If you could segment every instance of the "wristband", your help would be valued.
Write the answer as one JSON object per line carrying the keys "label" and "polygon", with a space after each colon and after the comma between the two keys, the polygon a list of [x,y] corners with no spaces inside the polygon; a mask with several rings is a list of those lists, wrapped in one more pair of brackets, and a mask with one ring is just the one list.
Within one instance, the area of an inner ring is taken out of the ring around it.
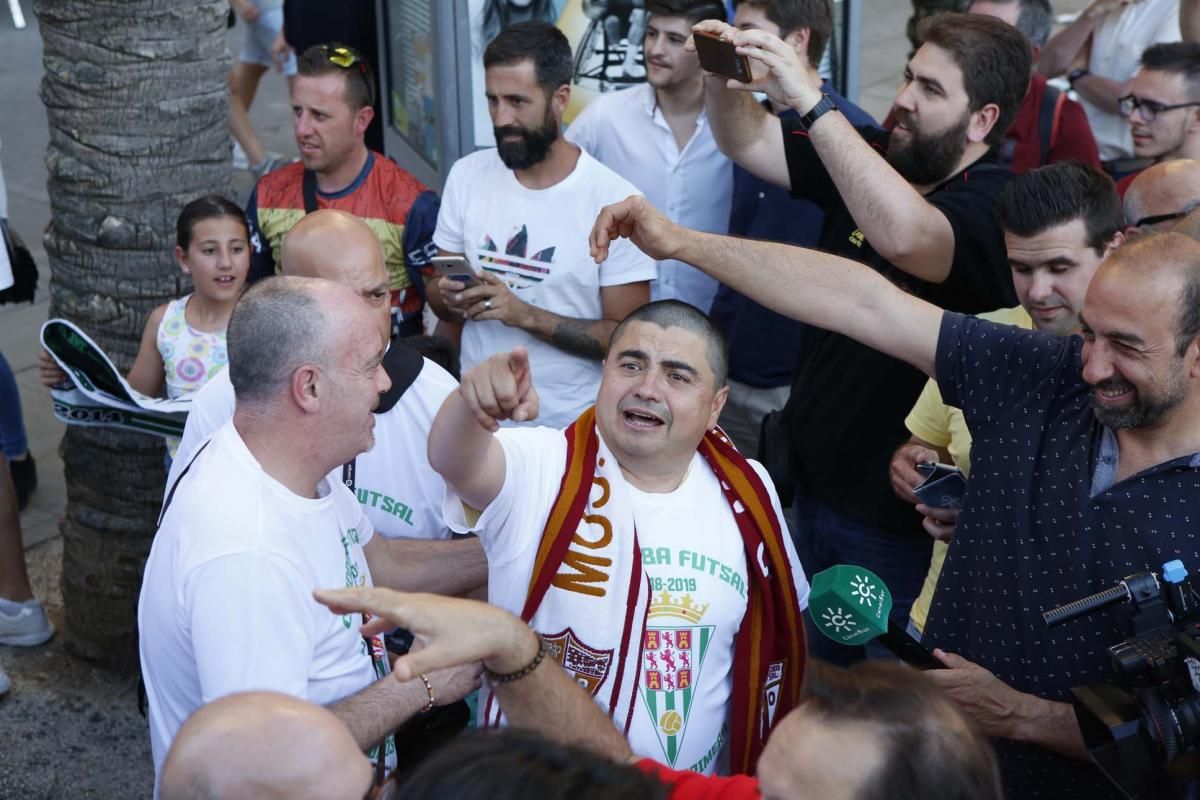
{"label": "wristband", "polygon": [[1071,71],[1067,76],[1068,85],[1073,89],[1076,82],[1080,79],[1092,73],[1086,68],[1078,68]]}
{"label": "wristband", "polygon": [[830,111],[839,110],[839,108],[828,94],[822,94],[821,99],[805,114],[799,120],[799,124],[803,131],[808,131],[817,120],[826,113]]}
{"label": "wristband", "polygon": [[417,677],[423,682],[428,696],[428,702],[426,706],[421,709],[419,713],[425,713],[431,711],[435,706],[435,694],[431,683],[427,676],[423,674],[419,674]]}
{"label": "wristband", "polygon": [[490,682],[494,684],[510,683],[522,679],[534,671],[541,662],[549,649],[549,645],[541,635],[535,633],[538,639],[539,645],[538,652],[529,664],[519,670],[505,674],[499,674],[484,666],[484,670]]}

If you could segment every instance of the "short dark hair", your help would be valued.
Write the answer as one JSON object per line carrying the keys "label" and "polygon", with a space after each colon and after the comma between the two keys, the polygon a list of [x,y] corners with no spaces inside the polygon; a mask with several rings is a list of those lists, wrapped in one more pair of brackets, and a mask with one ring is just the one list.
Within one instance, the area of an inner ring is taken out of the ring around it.
{"label": "short dark hair", "polygon": [[857,800],[934,797],[944,800],[999,800],[1003,797],[998,766],[990,743],[952,699],[920,672],[897,663],[878,661],[859,662],[847,670],[812,658],[806,667],[802,709],[819,714],[833,724],[859,722],[877,730],[884,761],[865,781],[857,795]]}
{"label": "short dark hair", "polygon": [[999,194],[996,207],[998,222],[1005,231],[1020,237],[1035,236],[1049,229],[1080,219],[1085,223],[1087,245],[1098,255],[1102,255],[1115,235],[1125,228],[1121,202],[1112,179],[1099,170],[1076,161],[1067,161],[1053,164],[1027,171],[1013,178]]}
{"label": "short dark hair", "polygon": [[532,797],[554,800],[605,800],[610,797],[631,800],[666,800],[667,788],[659,781],[630,764],[619,764],[583,749],[559,744],[525,731],[504,729],[496,731],[477,731],[460,736],[425,760],[402,784],[399,796],[413,800],[440,800],[445,797],[460,800],[519,800]]}
{"label": "short dark hair", "polygon": [[1025,35],[1003,21],[987,15],[950,12],[926,18],[921,27],[921,40],[927,45],[932,44],[947,52],[961,72],[969,110],[973,112],[992,102],[1000,108],[998,118],[985,138],[986,143],[994,145],[1001,141],[1018,112],[1027,91],[1032,64],[1032,55],[1029,42]]}
{"label": "short dark hair", "polygon": [[204,220],[231,217],[239,220],[245,230],[248,240],[249,236],[248,226],[244,210],[236,204],[224,197],[217,195],[207,195],[190,201],[181,211],[176,223],[176,244],[182,249],[186,251],[190,246],[195,225]]}
{"label": "short dark hair", "polygon": [[780,38],[784,38],[794,31],[805,28],[809,31],[807,54],[810,64],[815,67],[819,66],[833,30],[833,14],[830,0],[740,0],[735,6],[744,4],[764,11],[768,20],[778,27]]}
{"label": "short dark hair", "polygon": [[248,289],[235,306],[227,327],[226,337],[229,377],[239,406],[272,400],[287,386],[295,370],[306,364],[326,364],[328,351],[327,320],[313,289],[320,279],[278,275],[261,280]]}
{"label": "short dark hair", "polygon": [[636,309],[617,325],[611,336],[608,355],[625,328],[632,322],[648,322],[662,328],[680,327],[705,339],[708,361],[715,378],[715,385],[718,389],[726,383],[729,358],[727,343],[722,333],[702,311],[687,303],[676,300],[661,300],[646,304]]}
{"label": "short dark hair", "polygon": [[[373,106],[375,97],[375,79],[372,69],[360,52],[353,48],[338,42],[331,42],[310,46],[297,58],[297,74],[306,77],[317,77],[335,73],[343,75],[345,80],[345,97],[352,110],[356,112],[364,107]],[[349,67],[344,67],[329,59],[338,50],[343,50],[355,60]]]}
{"label": "short dark hair", "polygon": [[1183,75],[1189,97],[1193,100],[1200,98],[1200,42],[1171,42],[1152,45],[1143,52],[1141,63],[1143,69],[1166,72]]}
{"label": "short dark hair", "polygon": [[486,47],[483,57],[484,68],[512,65],[525,60],[533,61],[537,83],[549,97],[560,87],[570,83],[573,72],[572,52],[566,36],[555,26],[546,22],[532,20],[514,24],[502,30]]}
{"label": "short dark hair", "polygon": [[693,25],[703,20],[716,19],[722,21],[727,21],[727,14],[724,0],[645,0],[645,9],[648,14],[669,17],[681,17],[685,19],[688,25]]}

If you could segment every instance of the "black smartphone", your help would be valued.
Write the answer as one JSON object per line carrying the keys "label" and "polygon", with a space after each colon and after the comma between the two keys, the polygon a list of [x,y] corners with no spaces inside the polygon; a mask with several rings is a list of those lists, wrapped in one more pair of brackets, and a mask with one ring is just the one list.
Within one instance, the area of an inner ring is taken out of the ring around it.
{"label": "black smartphone", "polygon": [[926,505],[934,508],[961,509],[963,496],[966,488],[966,479],[961,470],[951,465],[936,463],[934,464],[918,464],[916,468],[925,477],[924,481],[913,489],[914,494]]}
{"label": "black smartphone", "polygon": [[752,76],[748,57],[737,53],[734,45],[715,34],[705,32],[695,31],[693,37],[698,57],[702,68],[709,72],[746,83],[751,83]]}
{"label": "black smartphone", "polygon": [[464,256],[439,256],[431,258],[431,262],[440,276],[465,284],[466,288],[471,288],[479,284],[480,282],[469,262]]}

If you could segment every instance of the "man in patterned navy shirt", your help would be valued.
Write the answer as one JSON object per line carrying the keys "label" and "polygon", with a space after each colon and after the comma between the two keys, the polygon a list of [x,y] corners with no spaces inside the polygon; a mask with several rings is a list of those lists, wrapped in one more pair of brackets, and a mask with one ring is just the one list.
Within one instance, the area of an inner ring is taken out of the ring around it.
{"label": "man in patterned navy shirt", "polygon": [[780,314],[844,334],[935,376],[946,402],[960,406],[975,437],[971,483],[924,635],[948,669],[931,672],[997,742],[1010,797],[1116,797],[1097,769],[1091,768],[1069,697],[1069,687],[1108,679],[1110,668],[1104,645],[1117,639],[1115,610],[1084,625],[1047,629],[1039,613],[1176,557],[1200,566],[1200,540],[1193,517],[1200,497],[1200,243],[1177,233],[1147,234],[1117,251],[1099,268],[1088,290],[1081,319],[1084,335],[1062,338],[965,317],[906,294],[876,273],[858,264],[816,251],[700,233],[672,224],[642,198],[634,197],[603,210],[592,233],[593,255],[602,258],[611,240],[625,234],[652,257],[684,260]]}

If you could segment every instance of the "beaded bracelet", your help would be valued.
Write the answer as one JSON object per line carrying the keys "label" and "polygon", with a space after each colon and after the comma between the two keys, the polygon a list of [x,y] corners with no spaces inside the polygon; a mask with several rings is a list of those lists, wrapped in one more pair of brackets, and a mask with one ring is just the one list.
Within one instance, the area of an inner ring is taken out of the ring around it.
{"label": "beaded bracelet", "polygon": [[484,671],[490,682],[494,684],[509,683],[522,679],[534,671],[542,661],[549,649],[549,645],[543,637],[535,632],[539,643],[538,652],[531,662],[519,670],[505,674],[499,674],[484,666]]}
{"label": "beaded bracelet", "polygon": [[435,694],[431,683],[427,676],[423,674],[418,674],[418,678],[424,683],[428,697],[428,702],[426,706],[421,709],[419,713],[423,713],[431,711],[435,706]]}

